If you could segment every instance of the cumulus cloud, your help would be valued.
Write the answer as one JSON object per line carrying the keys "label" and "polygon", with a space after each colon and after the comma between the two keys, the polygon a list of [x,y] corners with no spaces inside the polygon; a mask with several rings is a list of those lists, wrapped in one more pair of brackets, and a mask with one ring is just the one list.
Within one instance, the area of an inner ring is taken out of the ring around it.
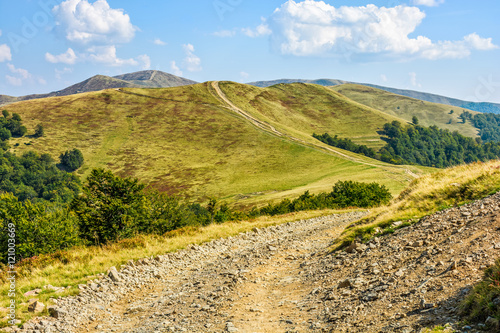
{"label": "cumulus cloud", "polygon": [[98,0],[92,4],[85,0],[67,0],[58,5],[53,8],[53,12],[57,26],[64,34],[65,38],[69,41],[85,45],[94,44],[106,44],[125,43],[131,41],[135,34],[136,29],[131,23],[129,15],[125,14],[122,9],[111,9],[106,0]]}
{"label": "cumulus cloud", "polygon": [[8,61],[12,60],[12,56],[11,51],[9,46],[5,44],[1,44],[0,47],[0,62]]}
{"label": "cumulus cloud", "polygon": [[373,5],[354,7],[345,6],[337,8],[322,1],[307,0],[299,3],[289,0],[280,7],[276,9],[272,15],[265,23],[271,34],[271,41],[275,50],[282,54],[300,56],[332,56],[349,57],[353,55],[374,55],[401,58],[425,58],[430,60],[449,58],[463,58],[469,56],[472,50],[483,50],[496,48],[491,39],[482,38],[476,34],[472,34],[459,41],[442,41],[434,42],[425,36],[409,37],[421,23],[426,14],[416,7],[410,7],[402,5],[390,8],[380,7]]}
{"label": "cumulus cloud", "polygon": [[74,71],[70,68],[66,67],[61,70],[57,69],[55,69],[55,75],[56,79],[60,80],[64,74],[72,73]]}
{"label": "cumulus cloud", "polygon": [[120,66],[129,65],[136,66],[139,64],[136,60],[131,58],[129,59],[121,59],[117,57],[116,52],[116,46],[101,46],[99,47],[93,47],[88,50],[89,54],[88,56],[90,60],[99,63],[111,66]]}
{"label": "cumulus cloud", "polygon": [[171,70],[173,74],[178,76],[182,76],[183,74],[182,70],[177,66],[176,61],[171,61]]}
{"label": "cumulus cloud", "polygon": [[202,69],[201,63],[201,59],[197,56],[194,53],[195,50],[193,45],[191,44],[184,44],[183,47],[185,53],[185,57],[183,62],[184,68],[190,72],[194,72],[201,71]]}
{"label": "cumulus cloud", "polygon": [[241,81],[244,81],[248,79],[250,75],[249,73],[242,71],[240,73]]}
{"label": "cumulus cloud", "polygon": [[158,38],[157,38],[152,42],[156,45],[162,46],[167,45],[167,43]]}
{"label": "cumulus cloud", "polygon": [[66,52],[59,55],[52,55],[52,54],[48,52],[45,54],[45,58],[48,62],[52,63],[56,63],[75,64],[77,57],[73,49],[72,48],[68,48]]}
{"label": "cumulus cloud", "polygon": [[439,6],[439,5],[444,3],[446,1],[444,0],[413,0],[412,3],[412,4],[416,5],[434,7]]}
{"label": "cumulus cloud", "polygon": [[6,75],[7,82],[12,85],[17,86],[21,86],[25,80],[26,80],[32,77],[28,70],[20,68],[16,68],[14,65],[9,63],[7,66],[9,70],[14,76],[10,75]]}
{"label": "cumulus cloud", "polygon": [[261,24],[254,29],[247,28],[243,28],[242,31],[246,36],[253,38],[269,35],[272,33],[271,29],[270,29],[268,24],[267,24],[265,19],[263,18]]}

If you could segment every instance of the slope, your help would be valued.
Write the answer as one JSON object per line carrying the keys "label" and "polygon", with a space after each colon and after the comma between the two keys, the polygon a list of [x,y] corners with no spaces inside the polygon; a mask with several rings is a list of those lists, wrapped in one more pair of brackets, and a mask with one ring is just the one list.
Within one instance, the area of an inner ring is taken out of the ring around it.
{"label": "slope", "polygon": [[478,130],[469,123],[463,123],[459,116],[462,112],[467,111],[476,114],[477,113],[461,108],[451,107],[447,105],[431,103],[412,98],[394,94],[386,91],[366,86],[354,84],[346,84],[332,87],[331,89],[351,99],[364,105],[378,109],[390,115],[402,118],[411,123],[413,115],[417,117],[421,125],[428,126],[435,126],[452,131],[457,131],[464,136],[477,137]]}
{"label": "slope", "polygon": [[262,87],[268,87],[274,85],[283,83],[287,84],[294,83],[308,83],[326,86],[334,86],[349,83],[367,86],[382,90],[395,94],[417,99],[433,103],[445,104],[456,107],[468,109],[474,111],[486,113],[500,113],[500,104],[496,103],[482,102],[474,102],[457,99],[434,94],[410,90],[393,88],[371,84],[365,83],[360,83],[341,80],[331,79],[308,80],[300,79],[279,79],[281,80],[262,81],[252,82],[247,84]]}
{"label": "slope", "polygon": [[[412,172],[421,172],[415,167],[408,168],[383,164],[377,161],[370,163],[360,163],[364,159],[347,158],[326,148],[322,149],[272,134],[257,127],[240,115],[227,108],[226,104],[218,99],[210,83],[164,89],[144,89],[126,88],[14,103],[6,107],[10,113],[20,113],[30,131],[40,122],[44,127],[46,136],[32,141],[29,137],[12,139],[13,151],[19,153],[30,150],[49,153],[55,158],[67,149],[78,148],[84,153],[86,163],[79,172],[85,176],[95,167],[106,167],[122,176],[133,176],[168,193],[199,200],[203,200],[210,196],[227,199],[242,205],[297,195],[306,190],[315,192],[328,190],[337,180],[377,181],[386,185],[396,194],[413,178]],[[241,85],[227,83],[235,90],[242,89]]]}
{"label": "slope", "polygon": [[272,125],[283,132],[309,142],[318,142],[310,136],[314,133],[323,133],[327,132],[333,135],[350,138],[357,143],[376,148],[381,147],[384,143],[377,131],[381,130],[384,124],[396,120],[404,122],[405,120],[357,103],[323,86],[299,83],[289,84],[281,84],[266,88],[258,88],[253,86],[222,82],[219,86],[231,101],[254,116]]}

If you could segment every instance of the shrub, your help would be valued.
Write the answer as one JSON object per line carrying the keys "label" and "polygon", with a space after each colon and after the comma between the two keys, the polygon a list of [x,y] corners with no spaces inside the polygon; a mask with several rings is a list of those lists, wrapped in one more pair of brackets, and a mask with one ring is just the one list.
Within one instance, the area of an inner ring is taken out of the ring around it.
{"label": "shrub", "polygon": [[84,162],[84,158],[83,155],[80,150],[76,149],[74,149],[70,151],[69,150],[59,156],[62,165],[71,171],[75,171],[76,170],[82,166]]}
{"label": "shrub", "polygon": [[30,201],[21,202],[12,194],[0,194],[0,228],[2,229],[0,233],[0,262],[6,263],[7,257],[9,230],[9,224],[15,225],[16,253],[16,261],[42,254],[52,253],[75,245],[80,243],[78,236],[77,222],[75,218],[71,216],[67,210],[50,203],[39,203],[35,204]]}

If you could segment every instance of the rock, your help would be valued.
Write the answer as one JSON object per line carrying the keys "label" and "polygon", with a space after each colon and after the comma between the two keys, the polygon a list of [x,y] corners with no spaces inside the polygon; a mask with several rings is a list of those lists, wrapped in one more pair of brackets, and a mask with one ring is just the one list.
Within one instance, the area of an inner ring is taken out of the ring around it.
{"label": "rock", "polygon": [[41,293],[42,291],[42,289],[34,289],[36,290],[32,290],[25,293],[24,294],[25,297],[34,296],[35,296]]}
{"label": "rock", "polygon": [[51,317],[59,319],[65,317],[67,314],[67,312],[61,309],[54,306],[49,306],[48,309],[49,313]]}
{"label": "rock", "polygon": [[349,288],[353,287],[353,286],[350,280],[348,279],[345,280],[339,283],[338,288],[340,289],[345,288]]}
{"label": "rock", "polygon": [[352,244],[347,247],[345,251],[348,253],[352,253],[358,248],[359,244],[360,243],[353,242]]}
{"label": "rock", "polygon": [[394,227],[398,227],[402,225],[404,223],[401,221],[395,221],[397,222],[393,222],[392,225]]}
{"label": "rock", "polygon": [[35,302],[30,303],[28,307],[28,310],[29,312],[38,313],[42,312],[44,310],[45,306],[44,304],[38,301],[33,301]]}
{"label": "rock", "polygon": [[499,321],[496,319],[492,317],[488,317],[485,322],[486,325],[490,327],[494,327],[498,328],[499,326]]}
{"label": "rock", "polygon": [[119,282],[121,280],[120,278],[117,270],[114,266],[109,269],[108,276],[111,280],[115,282]]}

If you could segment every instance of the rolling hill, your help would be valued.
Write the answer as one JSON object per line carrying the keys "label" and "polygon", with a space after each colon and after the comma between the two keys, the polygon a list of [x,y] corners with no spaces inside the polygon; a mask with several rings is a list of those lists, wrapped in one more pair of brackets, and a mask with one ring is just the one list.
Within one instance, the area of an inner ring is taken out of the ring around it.
{"label": "rolling hill", "polygon": [[428,102],[395,94],[382,90],[366,86],[353,84],[345,84],[336,86],[330,88],[352,100],[367,106],[375,108],[393,116],[399,117],[411,123],[413,115],[418,117],[420,125],[429,126],[437,126],[440,128],[458,132],[463,135],[471,137],[476,137],[479,131],[468,122],[463,124],[459,117],[462,112],[468,111],[473,114],[477,113],[463,108],[451,107],[448,105]]}
{"label": "rolling hill", "polygon": [[338,180],[376,181],[387,186],[393,193],[397,193],[413,179],[416,173],[429,172],[428,168],[410,167],[389,165],[324,145],[311,137],[313,131],[328,131],[332,133],[347,134],[360,140],[372,141],[373,147],[382,144],[376,131],[384,123],[397,118],[354,102],[330,89],[316,85],[300,84],[269,88],[261,88],[228,82],[208,83],[161,89],[124,88],[25,101],[11,104],[5,107],[9,112],[20,114],[31,133],[39,122],[45,127],[45,136],[37,139],[27,137],[11,139],[12,151],[18,154],[30,150],[48,153],[55,158],[68,149],[79,148],[84,154],[86,163],[79,172],[85,177],[94,167],[105,167],[122,176],[133,176],[165,192],[201,201],[213,196],[244,205],[295,196],[309,189],[313,192],[326,191]]}
{"label": "rolling hill", "polygon": [[331,79],[306,80],[300,79],[280,79],[282,80],[262,81],[258,81],[249,83],[247,84],[262,87],[270,87],[270,86],[282,83],[308,83],[326,86],[334,86],[349,83],[371,87],[396,94],[433,103],[444,104],[483,113],[493,113],[500,114],[500,104],[484,102],[473,102],[427,93],[410,90],[400,89],[381,86],[372,84],[351,82],[347,81]]}
{"label": "rolling hill", "polygon": [[196,84],[197,82],[159,71],[153,70],[147,70],[126,74],[120,75],[113,77],[102,75],[96,75],[88,79],[61,90],[45,94],[38,94],[15,97],[4,95],[0,95],[0,105],[4,105],[18,101],[36,99],[59,96],[66,96],[80,93],[104,90],[108,89],[130,87],[165,88]]}

